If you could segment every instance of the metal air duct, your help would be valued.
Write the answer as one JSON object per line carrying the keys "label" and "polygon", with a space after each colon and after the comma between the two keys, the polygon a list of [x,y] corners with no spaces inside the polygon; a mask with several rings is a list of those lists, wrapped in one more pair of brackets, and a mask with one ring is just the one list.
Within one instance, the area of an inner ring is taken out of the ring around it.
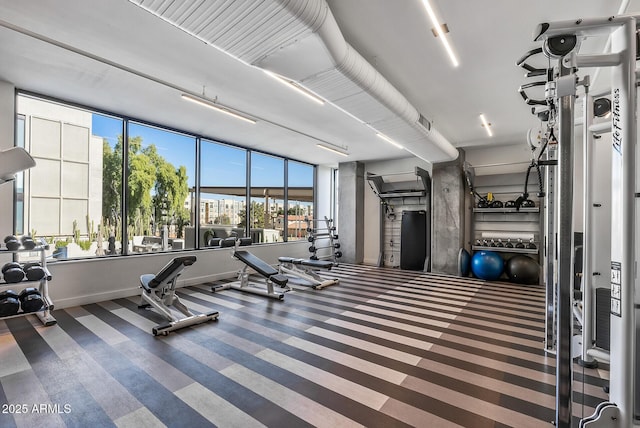
{"label": "metal air duct", "polygon": [[450,161],[457,158],[458,150],[432,126],[403,95],[351,46],[345,40],[325,0],[150,0],[129,0],[200,39],[225,51],[248,64],[268,70],[298,82],[355,117],[398,142],[414,155],[430,162]]}

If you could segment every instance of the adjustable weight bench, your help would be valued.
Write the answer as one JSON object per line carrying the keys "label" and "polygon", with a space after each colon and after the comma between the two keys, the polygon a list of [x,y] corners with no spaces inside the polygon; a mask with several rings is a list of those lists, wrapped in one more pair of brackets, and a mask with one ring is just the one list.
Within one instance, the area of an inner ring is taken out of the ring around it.
{"label": "adjustable weight bench", "polygon": [[[145,274],[140,277],[140,286],[143,290],[141,294],[141,302],[138,308],[152,308],[169,321],[153,328],[152,333],[156,336],[160,334],[166,335],[171,331],[217,319],[220,314],[216,311],[195,315],[185,306],[175,294],[176,281],[184,269],[194,264],[196,260],[195,256],[174,257],[158,274]],[[170,307],[174,308],[186,316],[179,318],[175,316]]]}
{"label": "adjustable weight bench", "polygon": [[324,279],[316,272],[321,269],[329,271],[333,266],[333,262],[320,260],[310,260],[287,257],[279,257],[279,272],[284,275],[289,275],[306,281],[306,284],[300,284],[303,285],[308,285],[314,289],[321,289],[328,286],[338,284],[339,280],[337,279]]}
{"label": "adjustable weight bench", "polygon": [[[244,250],[238,250],[237,247],[232,256],[245,264],[238,274],[238,281],[220,285],[214,285],[211,290],[214,292],[229,289],[233,289],[261,295],[281,300],[284,298],[284,293],[291,290],[287,285],[288,279],[286,276],[282,275],[274,268],[259,258],[248,251]],[[248,268],[252,269],[262,276],[265,280],[264,284],[254,282],[249,280],[249,275]],[[283,291],[274,292],[274,284]]]}

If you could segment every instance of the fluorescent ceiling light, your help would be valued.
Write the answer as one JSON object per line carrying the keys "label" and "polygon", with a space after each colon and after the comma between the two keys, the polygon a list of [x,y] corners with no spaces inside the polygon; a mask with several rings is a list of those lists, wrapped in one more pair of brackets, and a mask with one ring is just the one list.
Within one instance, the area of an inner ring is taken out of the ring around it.
{"label": "fluorescent ceiling light", "polygon": [[349,154],[331,147],[323,144],[319,144],[318,142],[317,146],[325,150],[333,152],[346,157]]}
{"label": "fluorescent ceiling light", "polygon": [[443,26],[439,23],[436,15],[428,0],[422,0],[422,1],[431,21],[438,38],[443,44],[445,49],[451,60],[454,67],[458,67],[459,63],[453,50],[447,39],[443,30]]}
{"label": "fluorescent ceiling light", "polygon": [[493,134],[490,127],[491,127],[491,123],[487,122],[486,118],[485,118],[484,114],[480,114],[480,118],[482,122],[482,125],[485,129],[490,137],[494,136],[493,135]]}
{"label": "fluorescent ceiling light", "polygon": [[386,141],[396,147],[400,149],[404,149],[404,147],[398,143],[387,136],[379,132],[376,135],[382,139]]}
{"label": "fluorescent ceiling light", "polygon": [[256,123],[256,120],[252,119],[237,112],[230,108],[199,97],[188,94],[183,93],[181,97],[186,100],[228,115],[241,120],[254,124]]}
{"label": "fluorescent ceiling light", "polygon": [[299,93],[319,104],[323,105],[325,102],[322,98],[308,89],[304,87],[298,83],[292,80],[267,70],[263,69],[266,74],[272,77],[280,82],[285,84],[289,87],[295,90]]}

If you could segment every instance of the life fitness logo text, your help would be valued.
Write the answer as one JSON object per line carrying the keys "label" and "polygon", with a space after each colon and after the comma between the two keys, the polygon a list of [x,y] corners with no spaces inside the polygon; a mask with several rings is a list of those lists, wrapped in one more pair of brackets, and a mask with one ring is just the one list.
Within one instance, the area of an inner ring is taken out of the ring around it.
{"label": "life fitness logo text", "polygon": [[616,88],[613,93],[612,125],[613,131],[612,135],[613,143],[613,147],[617,152],[621,154],[622,138],[622,129],[620,109],[620,89]]}

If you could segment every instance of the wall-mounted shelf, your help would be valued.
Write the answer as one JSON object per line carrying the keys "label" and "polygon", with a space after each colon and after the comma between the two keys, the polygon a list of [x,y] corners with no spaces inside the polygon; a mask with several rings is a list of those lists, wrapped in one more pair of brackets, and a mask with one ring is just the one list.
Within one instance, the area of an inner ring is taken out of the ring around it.
{"label": "wall-mounted shelf", "polygon": [[[474,206],[470,207],[470,233],[467,242],[472,251],[492,251],[500,253],[505,260],[517,254],[527,255],[540,263],[543,252],[540,250],[541,244],[542,230],[541,213],[545,210],[541,204],[544,200],[536,197],[538,182],[534,173],[529,178],[528,192],[535,206],[531,207],[510,208],[479,208]],[[492,192],[494,198],[503,202],[514,201],[523,194],[526,177],[526,172],[518,173],[476,175],[474,179],[474,190],[480,195],[485,196]],[[505,243],[509,240],[513,248],[493,246],[488,245],[492,241]],[[516,243],[521,242],[526,246],[531,240],[538,248],[515,248]]]}
{"label": "wall-mounted shelf", "polygon": [[539,213],[539,207],[522,207],[518,210],[515,208],[475,208],[474,206],[473,211],[475,213],[489,213],[493,214],[516,213],[520,213],[524,214],[529,213]]}
{"label": "wall-mounted shelf", "polygon": [[536,249],[518,248],[494,247],[486,246],[482,246],[472,245],[472,251],[481,250],[500,252],[508,253],[529,254],[538,254],[540,250]]}

